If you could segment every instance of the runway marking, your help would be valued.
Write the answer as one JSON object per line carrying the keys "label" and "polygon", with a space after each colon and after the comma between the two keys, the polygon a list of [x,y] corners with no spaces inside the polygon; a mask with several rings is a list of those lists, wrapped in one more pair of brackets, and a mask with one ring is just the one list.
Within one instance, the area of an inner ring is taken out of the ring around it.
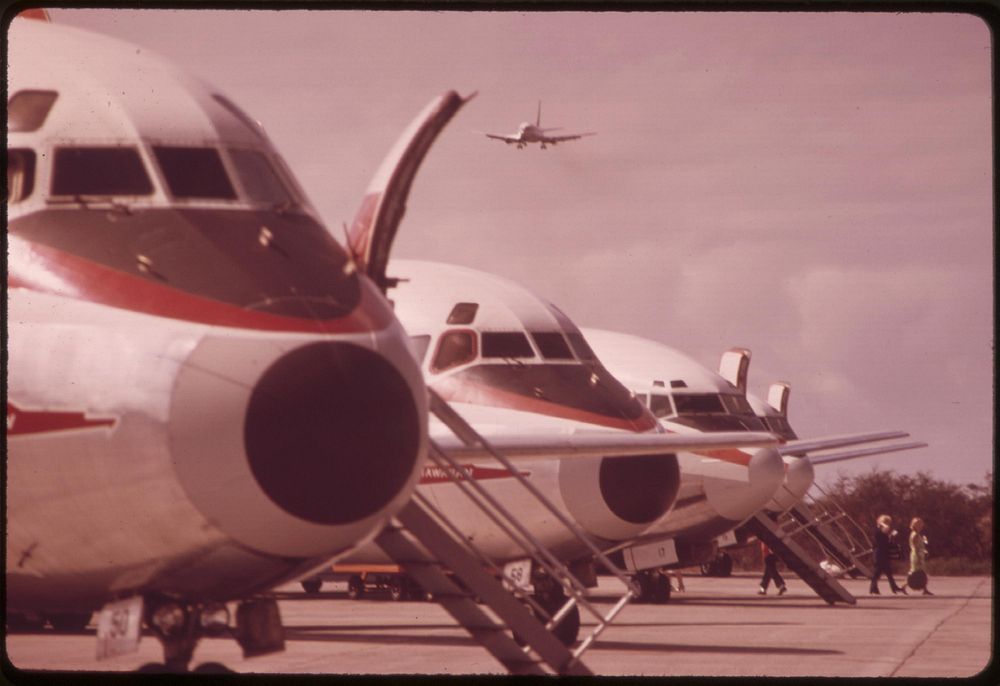
{"label": "runway marking", "polygon": [[968,606],[971,601],[977,594],[982,587],[989,579],[982,579],[970,593],[963,603],[959,607],[949,614],[941,619],[927,634],[899,663],[888,675],[890,677],[895,676],[898,671],[903,668],[906,663],[919,652],[923,646],[938,630],[943,625]]}

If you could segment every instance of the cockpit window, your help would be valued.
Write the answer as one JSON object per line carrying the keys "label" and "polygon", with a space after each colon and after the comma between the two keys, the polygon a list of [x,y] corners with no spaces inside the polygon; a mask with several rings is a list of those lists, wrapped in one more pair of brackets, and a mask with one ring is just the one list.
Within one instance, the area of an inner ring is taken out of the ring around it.
{"label": "cockpit window", "polygon": [[726,413],[719,395],[718,394],[674,394],[674,400],[678,415],[705,413]]}
{"label": "cockpit window", "polygon": [[431,337],[430,335],[418,335],[409,337],[414,348],[415,356],[418,362],[422,364],[428,349]]}
{"label": "cockpit window", "polygon": [[650,398],[650,409],[654,416],[659,418],[671,416],[673,414],[673,410],[669,396],[665,395],[652,394]]}
{"label": "cockpit window", "polygon": [[21,90],[8,99],[8,126],[10,132],[28,132],[38,130],[44,123],[58,95],[55,91],[41,90]]}
{"label": "cockpit window", "polygon": [[580,332],[567,332],[567,338],[574,352],[579,359],[585,361],[596,361],[596,356]]}
{"label": "cockpit window", "polygon": [[34,185],[35,165],[36,157],[34,151],[29,149],[10,149],[7,156],[7,184],[8,202],[15,203],[22,201],[31,195]]}
{"label": "cockpit window", "polygon": [[482,354],[484,358],[533,358],[535,355],[526,336],[523,332],[482,332]]}
{"label": "cockpit window", "polygon": [[129,147],[61,147],[55,149],[51,191],[52,195],[66,195],[70,196],[85,195],[151,195],[154,189],[137,149]]}
{"label": "cockpit window", "polygon": [[744,396],[736,394],[723,394],[720,396],[727,411],[731,414],[753,414],[753,410]]}
{"label": "cockpit window", "polygon": [[236,194],[227,175],[219,154],[214,148],[161,146],[154,146],[153,151],[164,175],[171,194],[176,198],[220,199],[228,200],[236,198]]}
{"label": "cockpit window", "polygon": [[229,153],[241,182],[250,200],[275,204],[291,203],[291,195],[265,156],[258,151],[250,150],[230,149]]}
{"label": "cockpit window", "polygon": [[461,302],[455,304],[448,316],[447,321],[448,324],[462,324],[467,325],[473,323],[479,307],[478,303],[465,302]]}
{"label": "cockpit window", "polygon": [[543,332],[535,331],[529,333],[539,349],[543,358],[548,359],[573,359],[573,355],[566,340],[561,332]]}
{"label": "cockpit window", "polygon": [[212,97],[217,102],[229,113],[261,140],[265,140],[262,127],[260,123],[253,119],[234,103],[226,97],[220,94],[213,94]]}
{"label": "cockpit window", "polygon": [[473,361],[476,354],[475,334],[468,330],[453,330],[445,333],[439,340],[431,368],[433,372],[440,372]]}

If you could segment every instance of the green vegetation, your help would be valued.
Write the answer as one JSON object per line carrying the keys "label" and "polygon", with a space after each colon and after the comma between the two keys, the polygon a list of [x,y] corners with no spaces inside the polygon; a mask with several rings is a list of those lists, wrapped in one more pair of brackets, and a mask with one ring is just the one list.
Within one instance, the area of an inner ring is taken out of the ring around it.
{"label": "green vegetation", "polygon": [[[876,517],[882,513],[892,516],[895,528],[903,535],[902,542],[907,540],[909,524],[913,517],[921,517],[925,522],[924,534],[928,540],[928,574],[933,575],[975,575],[991,573],[993,545],[993,473],[987,473],[982,484],[959,485],[932,478],[928,473],[919,472],[915,475],[902,475],[890,470],[874,470],[855,476],[841,476],[832,484],[823,487],[824,491],[866,530],[873,528]],[[908,566],[905,562],[899,568]]]}

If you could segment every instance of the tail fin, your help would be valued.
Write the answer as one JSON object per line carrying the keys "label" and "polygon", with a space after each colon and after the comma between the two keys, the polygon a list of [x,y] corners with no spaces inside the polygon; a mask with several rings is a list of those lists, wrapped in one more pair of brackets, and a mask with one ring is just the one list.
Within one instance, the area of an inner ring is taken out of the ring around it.
{"label": "tail fin", "polygon": [[536,127],[540,128],[541,112],[541,100],[539,100],[536,121]]}
{"label": "tail fin", "polygon": [[384,292],[392,285],[385,272],[391,246],[404,212],[411,184],[427,152],[438,135],[455,113],[476,94],[463,98],[453,91],[448,91],[435,99],[412,121],[385,158],[372,179],[361,205],[347,234],[348,248],[355,262]]}

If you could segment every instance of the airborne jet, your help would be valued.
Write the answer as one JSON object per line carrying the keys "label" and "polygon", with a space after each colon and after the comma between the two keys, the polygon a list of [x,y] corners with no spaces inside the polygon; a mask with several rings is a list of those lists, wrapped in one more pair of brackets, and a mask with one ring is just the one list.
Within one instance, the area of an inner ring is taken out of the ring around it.
{"label": "airborne jet", "polygon": [[541,101],[539,101],[537,114],[535,123],[524,122],[520,124],[516,133],[506,135],[485,133],[488,138],[502,141],[508,144],[515,144],[519,150],[531,143],[539,143],[541,149],[546,149],[549,144],[553,146],[557,143],[580,139],[585,136],[596,135],[596,132],[550,136],[547,132],[561,129],[562,127],[542,128],[540,123],[541,117]]}

